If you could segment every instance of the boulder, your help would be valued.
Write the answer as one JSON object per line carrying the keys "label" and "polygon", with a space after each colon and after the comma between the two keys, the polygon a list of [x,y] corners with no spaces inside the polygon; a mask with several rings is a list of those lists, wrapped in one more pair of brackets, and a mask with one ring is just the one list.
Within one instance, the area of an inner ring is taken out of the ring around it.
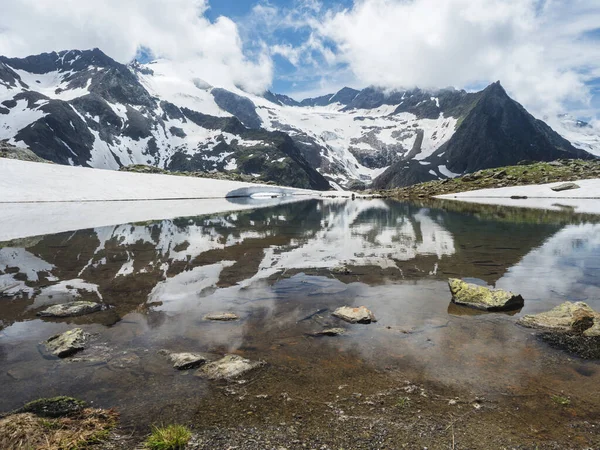
{"label": "boulder", "polygon": [[581,187],[580,186],[574,183],[565,183],[560,185],[552,187],[551,189],[556,192],[559,192],[569,190],[578,189]]}
{"label": "boulder", "polygon": [[377,321],[373,313],[368,309],[364,306],[354,308],[352,307],[345,306],[337,309],[333,312],[333,316],[337,317],[347,322],[352,323],[356,323],[367,324]]}
{"label": "boulder", "polygon": [[44,317],[52,317],[61,318],[79,316],[99,311],[103,308],[103,304],[87,301],[76,301],[54,305],[36,314],[39,316]]}
{"label": "boulder", "polygon": [[222,312],[224,313],[213,313],[205,315],[203,319],[205,320],[218,321],[232,321],[239,320],[239,316],[233,313],[228,313]]}
{"label": "boulder", "polygon": [[548,311],[543,313],[532,315],[527,315],[518,320],[518,324],[526,327],[540,329],[557,332],[567,332],[577,334],[583,334],[589,337],[600,336],[600,314],[596,312],[585,303],[581,302],[566,302]]}
{"label": "boulder", "polygon": [[186,370],[193,369],[197,368],[206,363],[207,359],[205,356],[195,353],[184,352],[180,353],[171,353],[167,354],[167,358],[173,363],[173,367],[178,370]]}
{"label": "boulder", "polygon": [[48,351],[55,356],[62,358],[69,356],[85,348],[89,335],[83,332],[81,328],[76,328],[54,336],[48,339],[45,343],[45,345]]}
{"label": "boulder", "polygon": [[226,380],[236,378],[248,372],[264,365],[265,363],[261,361],[252,361],[241,357],[237,355],[227,355],[219,360],[205,365],[196,371],[195,375],[202,378],[206,378],[212,380]]}
{"label": "boulder", "polygon": [[459,279],[449,279],[449,285],[452,296],[452,301],[456,304],[478,309],[492,312],[499,311],[510,311],[522,308],[524,305],[524,300],[521,295],[517,295],[511,292],[498,289],[492,289],[474,284],[465,282]]}

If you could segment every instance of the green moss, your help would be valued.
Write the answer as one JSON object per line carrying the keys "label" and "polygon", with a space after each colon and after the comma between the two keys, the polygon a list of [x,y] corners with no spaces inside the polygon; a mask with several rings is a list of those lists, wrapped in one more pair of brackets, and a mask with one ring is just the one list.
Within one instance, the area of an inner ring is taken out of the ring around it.
{"label": "green moss", "polygon": [[48,417],[52,418],[68,416],[81,412],[87,405],[84,401],[69,397],[59,396],[60,397],[46,398],[39,399],[28,403],[18,410],[19,413],[31,413],[41,417]]}
{"label": "green moss", "polygon": [[169,425],[162,427],[153,427],[151,435],[147,439],[145,444],[147,449],[154,450],[179,450],[184,448],[191,438],[191,432],[187,427],[180,425]]}

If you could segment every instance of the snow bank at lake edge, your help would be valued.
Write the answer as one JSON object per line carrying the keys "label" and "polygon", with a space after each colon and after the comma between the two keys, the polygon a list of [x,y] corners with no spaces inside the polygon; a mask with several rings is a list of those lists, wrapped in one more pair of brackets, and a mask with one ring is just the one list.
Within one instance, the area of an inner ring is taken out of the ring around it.
{"label": "snow bank at lake edge", "polygon": [[237,196],[249,196],[253,194],[295,195],[320,196],[323,192],[303,189],[203,178],[156,174],[144,174],[31,162],[0,158],[0,202],[65,202],[188,199],[210,199]]}
{"label": "snow bank at lake edge", "polygon": [[490,205],[507,206],[542,209],[558,210],[571,209],[576,213],[600,214],[600,178],[574,181],[580,188],[556,192],[551,189],[565,183],[559,182],[537,185],[531,185],[484,189],[436,196],[434,198]]}

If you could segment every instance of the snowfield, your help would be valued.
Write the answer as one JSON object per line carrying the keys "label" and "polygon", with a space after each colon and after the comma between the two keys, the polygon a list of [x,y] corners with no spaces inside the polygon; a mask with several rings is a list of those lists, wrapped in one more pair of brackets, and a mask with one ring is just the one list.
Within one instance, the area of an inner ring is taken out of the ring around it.
{"label": "snowfield", "polygon": [[126,223],[187,217],[272,206],[277,204],[295,202],[332,194],[349,197],[350,193],[334,192],[323,192],[267,185],[159,174],[142,174],[29,162],[0,158],[0,190],[1,194],[0,242],[20,238]]}
{"label": "snowfield", "polygon": [[194,199],[211,199],[231,197],[248,197],[254,194],[269,194],[283,196],[320,196],[322,192],[300,189],[212,179],[158,174],[143,174],[30,162],[7,159],[0,159],[0,191],[2,195],[0,203],[21,202],[76,202],[99,201],[150,200]]}
{"label": "snowfield", "polygon": [[[550,188],[564,184],[563,182],[545,184],[488,189],[484,189],[466,192],[440,195],[435,198],[482,204],[557,210],[571,209],[579,213],[600,214],[600,179],[574,181],[581,188],[557,192]],[[519,199],[510,197],[528,197]]]}

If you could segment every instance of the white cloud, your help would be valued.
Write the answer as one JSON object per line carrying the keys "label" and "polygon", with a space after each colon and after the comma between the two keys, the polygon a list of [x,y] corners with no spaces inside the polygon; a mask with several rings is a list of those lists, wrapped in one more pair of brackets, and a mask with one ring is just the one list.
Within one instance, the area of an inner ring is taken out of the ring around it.
{"label": "white cloud", "polygon": [[82,0],[14,0],[3,5],[0,17],[0,54],[12,56],[22,56],[63,49],[83,49],[97,47],[120,62],[128,62],[134,57],[140,47],[147,47],[156,56],[180,61],[193,62],[199,77],[218,85],[236,84],[254,92],[264,91],[272,81],[273,67],[268,53],[259,44],[257,56],[250,60],[244,52],[237,25],[229,18],[221,17],[214,22],[209,21],[204,15],[209,6],[206,0]]}
{"label": "white cloud", "polygon": [[[416,86],[430,88],[451,86],[462,87],[500,80],[512,96],[538,115],[551,115],[564,110],[566,104],[578,103],[579,109],[589,101],[589,90],[585,83],[594,77],[600,76],[600,46],[598,40],[586,38],[586,34],[600,26],[600,0],[356,0],[353,7],[343,11],[325,12],[319,21],[307,17],[304,23],[313,27],[312,39],[317,38],[334,49],[335,60],[329,53],[324,60],[330,64],[345,63],[355,79],[355,84],[395,88]],[[289,51],[296,61],[302,61],[302,56]],[[309,50],[313,52],[320,47],[313,43]]]}

